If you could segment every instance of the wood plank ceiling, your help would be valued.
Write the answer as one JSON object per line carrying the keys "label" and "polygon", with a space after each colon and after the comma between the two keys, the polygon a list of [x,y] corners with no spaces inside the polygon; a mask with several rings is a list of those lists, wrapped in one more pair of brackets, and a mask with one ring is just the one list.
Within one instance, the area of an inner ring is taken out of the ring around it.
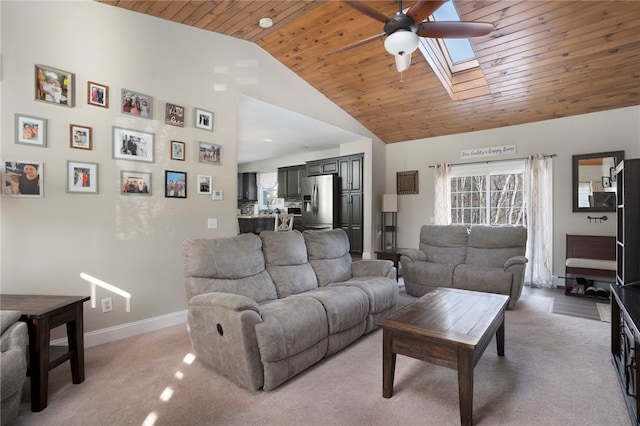
{"label": "wood plank ceiling", "polygon": [[[490,22],[497,28],[492,34],[471,40],[491,94],[463,100],[453,101],[423,56],[417,51],[413,54],[411,67],[403,73],[403,82],[395,68],[393,57],[386,52],[381,41],[375,41],[339,54],[324,56],[330,52],[381,32],[382,24],[338,1],[135,1],[97,0],[104,3],[211,31],[255,42],[346,111],[386,143],[391,143],[500,127],[612,109],[640,104],[640,3],[636,1],[564,1],[454,0],[462,21]],[[399,7],[394,0],[364,2],[388,16],[393,16]],[[271,17],[275,25],[268,29],[259,28],[258,22],[261,17]]]}

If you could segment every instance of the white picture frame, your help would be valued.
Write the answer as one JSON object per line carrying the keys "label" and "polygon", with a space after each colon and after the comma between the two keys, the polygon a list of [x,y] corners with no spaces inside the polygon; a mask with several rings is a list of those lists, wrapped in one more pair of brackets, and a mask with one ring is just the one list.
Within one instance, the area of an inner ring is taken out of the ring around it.
{"label": "white picture frame", "polygon": [[145,162],[150,163],[154,163],[154,142],[155,134],[136,130],[121,128],[113,125],[113,143],[112,151],[114,159],[118,159]]}
{"label": "white picture frame", "polygon": [[212,176],[208,175],[197,175],[197,193],[200,194],[212,194]]}
{"label": "white picture frame", "polygon": [[194,110],[194,127],[205,130],[213,131],[213,121],[214,117],[214,113],[197,107]]}

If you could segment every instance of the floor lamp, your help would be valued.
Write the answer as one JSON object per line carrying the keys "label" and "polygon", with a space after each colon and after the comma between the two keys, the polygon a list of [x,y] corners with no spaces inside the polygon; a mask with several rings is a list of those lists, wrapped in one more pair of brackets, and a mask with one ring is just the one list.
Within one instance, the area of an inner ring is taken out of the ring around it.
{"label": "floor lamp", "polygon": [[382,213],[381,229],[382,233],[381,246],[381,251],[395,250],[397,247],[397,194],[382,194]]}

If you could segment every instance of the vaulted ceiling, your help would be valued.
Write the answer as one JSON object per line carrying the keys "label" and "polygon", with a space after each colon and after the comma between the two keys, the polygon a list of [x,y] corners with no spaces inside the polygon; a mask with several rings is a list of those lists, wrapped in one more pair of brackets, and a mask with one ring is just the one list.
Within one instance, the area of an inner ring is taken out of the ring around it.
{"label": "vaulted ceiling", "polygon": [[[411,67],[401,75],[396,71],[394,58],[385,51],[381,38],[337,54],[327,54],[382,32],[383,24],[339,1],[134,1],[98,0],[104,3],[257,43],[273,56],[346,111],[386,143],[390,143],[499,127],[612,109],[640,104],[640,4],[636,1],[567,1],[453,0],[462,21],[492,22],[496,30],[487,36],[471,39],[488,91],[467,99],[454,99],[444,87],[434,70],[417,50],[413,55]],[[379,0],[363,2],[390,17],[398,11],[398,1]],[[453,76],[453,81],[459,89],[472,91],[477,76]],[[257,21],[264,17],[272,18],[274,25],[267,29],[261,29]],[[403,4],[411,7],[412,0]]]}

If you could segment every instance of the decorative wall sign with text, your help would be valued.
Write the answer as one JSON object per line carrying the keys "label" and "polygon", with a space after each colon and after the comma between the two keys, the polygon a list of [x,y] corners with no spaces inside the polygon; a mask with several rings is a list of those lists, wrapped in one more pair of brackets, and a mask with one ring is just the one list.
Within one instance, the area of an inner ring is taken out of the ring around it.
{"label": "decorative wall sign with text", "polygon": [[516,145],[510,145],[508,146],[499,146],[484,148],[478,148],[466,150],[461,151],[461,159],[471,159],[476,158],[496,156],[511,155],[516,154]]}

